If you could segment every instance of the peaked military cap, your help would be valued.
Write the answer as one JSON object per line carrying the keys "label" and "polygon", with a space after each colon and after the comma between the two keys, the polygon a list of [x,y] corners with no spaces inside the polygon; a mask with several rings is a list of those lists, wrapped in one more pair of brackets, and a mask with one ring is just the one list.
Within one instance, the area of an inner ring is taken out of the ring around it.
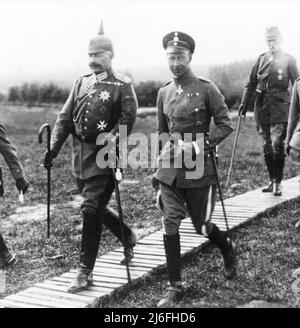
{"label": "peaked military cap", "polygon": [[278,27],[279,26],[268,26],[267,28],[266,26],[265,34],[267,39],[270,38],[276,38],[281,36],[281,33]]}
{"label": "peaked military cap", "polygon": [[192,37],[182,32],[176,31],[174,32],[168,33],[168,34],[164,36],[163,41],[162,41],[164,49],[168,52],[174,52],[182,50],[188,50],[192,53],[194,53],[195,46],[195,42]]}
{"label": "peaked military cap", "polygon": [[104,36],[103,22],[101,21],[100,27],[99,30],[98,35],[92,38],[89,42],[88,48],[88,52],[89,54],[96,53],[100,53],[106,51],[111,51],[113,55],[114,54],[112,41],[108,38],[109,37]]}

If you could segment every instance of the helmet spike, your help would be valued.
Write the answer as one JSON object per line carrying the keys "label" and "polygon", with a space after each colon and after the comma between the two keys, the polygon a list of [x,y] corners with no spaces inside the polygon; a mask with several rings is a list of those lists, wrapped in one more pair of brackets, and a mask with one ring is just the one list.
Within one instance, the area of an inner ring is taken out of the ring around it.
{"label": "helmet spike", "polygon": [[98,35],[104,35],[103,20],[101,20],[99,31],[98,30]]}

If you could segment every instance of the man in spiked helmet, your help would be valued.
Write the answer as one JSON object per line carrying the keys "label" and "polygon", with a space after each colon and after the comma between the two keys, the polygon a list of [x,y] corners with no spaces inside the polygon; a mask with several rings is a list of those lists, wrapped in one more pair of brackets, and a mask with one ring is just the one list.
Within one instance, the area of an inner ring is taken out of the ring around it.
{"label": "man in spiked helmet", "polygon": [[[100,168],[96,162],[97,153],[101,147],[95,143],[98,135],[107,131],[114,141],[120,126],[125,125],[129,134],[132,129],[136,116],[137,106],[137,98],[130,79],[126,76],[115,73],[112,68],[112,60],[114,53],[112,41],[104,35],[102,21],[99,33],[89,41],[88,49],[89,65],[92,73],[82,76],[76,81],[64,106],[58,115],[51,138],[51,150],[45,153],[44,165],[49,165],[56,156],[69,134],[73,134],[73,171],[79,188],[84,198],[81,208],[83,223],[79,270],[74,280],[68,289],[69,292],[76,292],[86,288],[92,283],[92,273],[97,255],[103,224],[109,229],[122,241],[122,235],[118,214],[112,209],[107,206],[114,189],[114,183],[110,168]],[[133,248],[136,242],[136,237],[132,230],[123,223],[125,258],[121,261],[124,265],[133,258]]]}
{"label": "man in spiked helmet", "polygon": [[[181,221],[185,216],[190,216],[197,233],[206,236],[218,246],[222,253],[224,259],[226,279],[233,279],[236,274],[236,261],[234,249],[226,233],[221,232],[217,226],[211,222],[211,217],[214,206],[216,194],[216,176],[212,159],[212,149],[227,137],[233,130],[229,112],[222,95],[214,83],[206,79],[195,76],[190,66],[195,47],[195,42],[191,36],[181,32],[172,32],[163,37],[163,44],[173,79],[162,86],[159,91],[157,100],[158,112],[158,133],[160,137],[165,134],[176,137],[160,147],[159,166],[154,176],[153,186],[160,189],[158,193],[158,207],[162,212],[164,233],[163,238],[169,278],[169,284],[166,297],[159,302],[157,306],[169,306],[180,298],[185,289],[181,277],[180,254],[180,238],[179,229]],[[192,156],[197,164],[193,167],[184,161],[175,163],[178,159],[185,158],[186,154]],[[166,159],[171,158],[169,167],[163,167],[164,157],[166,153]],[[210,132],[210,123],[213,117],[216,128]]]}
{"label": "man in spiked helmet", "polygon": [[286,136],[290,102],[289,83],[293,84],[299,75],[295,59],[290,55],[284,52],[281,47],[282,37],[280,30],[277,26],[271,26],[266,28],[265,35],[266,41],[269,51],[260,55],[254,64],[250,74],[249,80],[245,87],[239,111],[239,115],[245,115],[251,106],[255,95],[255,116],[258,132],[262,135],[264,142],[263,148],[265,163],[267,167],[270,179],[269,185],[262,189],[262,192],[272,192],[276,196],[280,196],[282,193],[281,183],[285,161],[284,146],[284,141]]}

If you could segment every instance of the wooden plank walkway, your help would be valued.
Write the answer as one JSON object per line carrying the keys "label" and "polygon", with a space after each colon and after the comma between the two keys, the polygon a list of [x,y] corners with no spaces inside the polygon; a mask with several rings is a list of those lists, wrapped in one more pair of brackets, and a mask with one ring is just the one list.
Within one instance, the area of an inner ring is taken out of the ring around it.
{"label": "wooden plank walkway", "polygon": [[[126,267],[118,264],[123,256],[123,248],[119,248],[102,256],[97,259],[94,271],[94,285],[87,290],[74,294],[70,294],[66,292],[67,287],[75,276],[77,270],[72,270],[57,277],[54,277],[25,290],[8,296],[1,300],[1,307],[18,308],[74,308],[97,307],[101,303],[101,299],[110,295],[117,290],[128,287]],[[236,228],[242,224],[263,214],[267,211],[284,203],[299,197],[299,176],[282,182],[283,194],[281,197],[274,197],[271,193],[262,193],[260,188],[225,200],[225,208],[230,229]],[[165,256],[163,242],[163,232],[160,230],[139,240],[134,250],[135,254],[134,260],[130,265],[130,270],[132,282],[135,282],[142,277],[157,268],[165,265]],[[183,220],[180,228],[181,242],[181,252],[182,256],[198,249],[208,242],[206,238],[195,233],[191,220],[188,218]],[[226,229],[221,203],[219,201],[215,207],[212,222],[216,223],[222,231]]]}

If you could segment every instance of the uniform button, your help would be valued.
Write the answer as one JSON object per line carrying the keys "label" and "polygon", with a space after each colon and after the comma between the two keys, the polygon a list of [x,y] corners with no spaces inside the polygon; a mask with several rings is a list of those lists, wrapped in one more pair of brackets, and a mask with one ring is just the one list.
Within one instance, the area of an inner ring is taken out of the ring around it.
{"label": "uniform button", "polygon": [[84,129],[86,130],[87,128],[85,125]]}
{"label": "uniform button", "polygon": [[85,121],[88,121],[87,117],[86,119],[85,117]]}
{"label": "uniform button", "polygon": [[90,94],[89,98],[93,98],[92,94],[91,96]]}
{"label": "uniform button", "polygon": [[200,110],[197,108],[195,108],[195,112],[198,112]]}
{"label": "uniform button", "polygon": [[87,137],[83,136],[81,138],[82,140],[86,140],[84,139]]}
{"label": "uniform button", "polygon": [[89,113],[88,109],[87,111],[86,109],[86,113]]}
{"label": "uniform button", "polygon": [[90,105],[90,102],[88,102],[87,105]]}

